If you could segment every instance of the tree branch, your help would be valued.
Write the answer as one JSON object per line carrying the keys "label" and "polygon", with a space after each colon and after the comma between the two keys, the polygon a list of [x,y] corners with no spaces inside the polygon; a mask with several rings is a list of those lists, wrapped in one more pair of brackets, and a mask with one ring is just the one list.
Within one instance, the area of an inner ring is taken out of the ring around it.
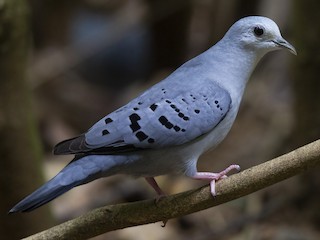
{"label": "tree branch", "polygon": [[209,208],[249,194],[256,191],[320,165],[320,139],[314,142],[297,149],[291,152],[259,165],[245,170],[237,174],[231,176],[218,182],[216,187],[218,195],[214,198],[211,196],[209,186],[207,186],[162,198],[156,205],[154,200],[148,200],[107,206],[96,209],[77,218],[66,222],[54,227],[26,238],[35,240],[42,239],[86,239],[92,237],[111,231],[128,227],[168,220]]}

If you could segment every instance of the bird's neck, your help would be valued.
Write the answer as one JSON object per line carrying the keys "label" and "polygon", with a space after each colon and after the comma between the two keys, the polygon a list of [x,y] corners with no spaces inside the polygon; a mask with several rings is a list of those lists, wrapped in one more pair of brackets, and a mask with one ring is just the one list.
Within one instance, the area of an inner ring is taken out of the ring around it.
{"label": "bird's neck", "polygon": [[[254,69],[262,56],[252,51],[235,46],[228,45],[221,41],[207,51],[208,57],[211,63],[210,64],[213,68],[212,76],[214,76],[215,72],[219,72],[220,76],[214,77],[215,82],[216,81],[229,92],[234,103],[238,102],[240,105],[240,101],[247,83]],[[209,57],[214,56],[216,57]]]}

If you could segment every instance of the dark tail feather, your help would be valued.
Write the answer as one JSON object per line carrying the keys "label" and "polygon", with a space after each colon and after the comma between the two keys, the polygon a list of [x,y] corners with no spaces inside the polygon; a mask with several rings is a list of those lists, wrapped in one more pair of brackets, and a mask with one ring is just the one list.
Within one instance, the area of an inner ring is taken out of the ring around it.
{"label": "dark tail feather", "polygon": [[53,183],[54,179],[53,179],[47,183],[28,196],[22,200],[12,208],[9,212],[9,213],[22,212],[28,212],[33,210],[47,203],[61,195],[76,186],[72,185],[62,186],[61,185],[51,186],[55,183]]}
{"label": "dark tail feather", "polygon": [[85,140],[85,136],[83,133],[82,135],[69,139],[63,141],[57,144],[54,148],[53,153],[56,155],[73,154],[84,153],[90,150],[86,145]]}
{"label": "dark tail feather", "polygon": [[38,189],[34,192],[25,198],[12,208],[8,213],[22,212],[26,212],[31,211],[45,204],[61,195],[66,192],[75,187],[92,181],[98,178],[102,177],[109,176],[116,173],[118,171],[114,167],[126,161],[126,156],[113,156],[91,155],[86,156],[77,156],[63,169],[53,178]]}

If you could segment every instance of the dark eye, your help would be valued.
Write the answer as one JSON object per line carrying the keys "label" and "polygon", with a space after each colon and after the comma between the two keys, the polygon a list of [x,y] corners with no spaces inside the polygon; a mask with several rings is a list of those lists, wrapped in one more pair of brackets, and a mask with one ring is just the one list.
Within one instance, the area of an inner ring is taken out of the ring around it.
{"label": "dark eye", "polygon": [[262,36],[264,33],[264,29],[262,27],[258,26],[254,28],[254,34],[257,36]]}

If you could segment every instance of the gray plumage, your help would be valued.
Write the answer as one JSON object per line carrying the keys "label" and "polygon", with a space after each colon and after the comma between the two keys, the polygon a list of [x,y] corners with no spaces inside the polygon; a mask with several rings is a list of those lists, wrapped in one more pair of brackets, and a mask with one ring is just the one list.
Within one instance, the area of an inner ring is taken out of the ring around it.
{"label": "gray plumage", "polygon": [[219,144],[225,137],[229,131],[235,119],[246,84],[258,61],[268,52],[281,48],[285,48],[296,54],[294,47],[282,38],[277,25],[270,19],[263,17],[246,17],[236,22],[219,42],[205,52],[185,63],[165,79],[152,87],[126,105],[111,113],[96,123],[85,133],[78,137],[61,142],[54,149],[54,154],[75,154],[75,158],[55,177],[16,205],[9,212],[30,211],[44,204],[76,186],[87,183],[98,178],[105,177],[116,174],[126,174],[145,177],[158,193],[162,192],[152,178],[159,175],[174,173],[182,173],[196,179],[211,180],[211,194],[215,195],[215,181],[225,177],[229,170],[240,168],[236,165],[232,165],[221,173],[197,172],[196,163],[201,154]]}

